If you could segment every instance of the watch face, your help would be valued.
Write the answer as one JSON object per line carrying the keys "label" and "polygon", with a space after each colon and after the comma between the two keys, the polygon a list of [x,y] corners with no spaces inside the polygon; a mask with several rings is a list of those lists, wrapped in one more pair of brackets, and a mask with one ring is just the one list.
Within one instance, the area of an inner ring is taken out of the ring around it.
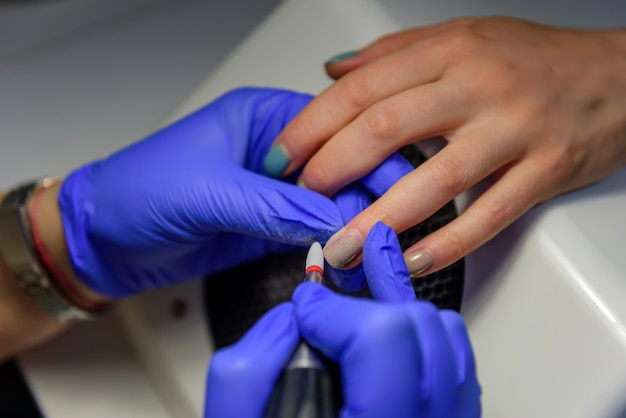
{"label": "watch face", "polygon": [[[308,249],[296,252],[275,255],[205,278],[204,283],[205,310],[207,314],[207,322],[214,339],[217,349],[234,343],[267,311],[280,303],[290,300],[292,293],[303,278],[304,265]],[[430,301],[441,309],[460,310],[464,284],[464,258],[448,267],[423,277],[411,280],[418,299]],[[425,221],[402,233],[398,237],[403,250],[456,218],[457,214],[454,202],[450,202]],[[427,159],[416,147],[407,146],[400,151],[416,168]],[[325,273],[325,284],[336,292],[346,293],[334,285]],[[364,297],[372,297],[366,286],[363,290],[350,294]]]}

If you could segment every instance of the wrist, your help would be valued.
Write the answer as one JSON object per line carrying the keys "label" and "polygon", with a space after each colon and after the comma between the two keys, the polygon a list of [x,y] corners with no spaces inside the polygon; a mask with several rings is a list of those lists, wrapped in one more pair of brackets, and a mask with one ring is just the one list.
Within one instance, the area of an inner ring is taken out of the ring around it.
{"label": "wrist", "polygon": [[92,290],[77,277],[73,269],[65,237],[58,201],[58,195],[61,185],[60,181],[47,188],[41,190],[39,196],[35,195],[29,199],[27,205],[32,217],[32,224],[36,226],[40,246],[39,250],[44,253],[50,269],[54,269],[56,274],[67,283],[68,287],[76,291],[78,299],[86,301],[88,305],[98,305],[108,303],[110,299]]}
{"label": "wrist", "polygon": [[[66,328],[67,324],[59,322],[41,310],[19,285],[17,280],[0,253],[0,363],[7,359],[28,349],[34,347],[57,334]],[[0,193],[0,203],[4,200],[6,195]]]}

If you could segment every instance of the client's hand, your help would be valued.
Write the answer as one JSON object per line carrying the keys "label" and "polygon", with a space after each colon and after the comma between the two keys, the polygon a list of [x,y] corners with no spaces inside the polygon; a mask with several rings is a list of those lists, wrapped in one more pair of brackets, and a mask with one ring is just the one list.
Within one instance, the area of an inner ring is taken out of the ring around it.
{"label": "client's hand", "polygon": [[[286,124],[311,100],[311,96],[287,91],[267,89],[239,89],[228,94],[180,121],[105,159],[87,165],[69,175],[59,191],[59,202],[71,263],[76,274],[88,287],[105,296],[121,297],[186,279],[208,274],[285,249],[290,245],[307,245],[315,241],[325,241],[369,203],[365,190],[350,190],[336,203],[316,193],[296,186],[293,181],[277,181],[266,176],[263,160],[272,142]],[[410,169],[399,163],[392,167],[402,167],[391,176],[389,169],[371,179],[380,194]]]}
{"label": "client's hand", "polygon": [[477,380],[473,353],[463,320],[456,312],[439,311],[431,304],[416,300],[397,239],[391,229],[379,223],[371,230],[365,243],[363,263],[368,283],[378,302],[337,295],[322,286],[312,283],[301,284],[294,295],[293,304],[284,304],[274,309],[258,322],[238,343],[215,354],[209,370],[205,417],[261,417],[274,385],[297,343],[299,335],[338,364],[342,375],[344,398],[342,417],[449,417],[480,417],[480,387]]}

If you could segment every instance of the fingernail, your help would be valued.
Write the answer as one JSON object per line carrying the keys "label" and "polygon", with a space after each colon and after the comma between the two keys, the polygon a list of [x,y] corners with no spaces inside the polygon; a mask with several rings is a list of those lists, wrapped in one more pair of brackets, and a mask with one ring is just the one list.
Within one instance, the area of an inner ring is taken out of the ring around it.
{"label": "fingernail", "polygon": [[334,268],[342,268],[355,258],[362,250],[363,242],[358,232],[357,231],[344,228],[331,237],[328,241],[323,250],[326,261]]}
{"label": "fingernail", "polygon": [[338,54],[326,61],[326,64],[331,64],[339,62],[352,57],[358,54],[358,50],[351,50],[353,51],[349,51]]}
{"label": "fingernail", "polygon": [[424,271],[432,265],[433,261],[431,254],[425,251],[417,251],[417,252],[405,254],[405,261],[406,265],[411,277],[415,277]]}
{"label": "fingernail", "polygon": [[268,175],[272,177],[279,177],[283,173],[287,166],[289,162],[287,155],[282,145],[277,145],[272,147],[266,156],[264,162],[264,167]]}

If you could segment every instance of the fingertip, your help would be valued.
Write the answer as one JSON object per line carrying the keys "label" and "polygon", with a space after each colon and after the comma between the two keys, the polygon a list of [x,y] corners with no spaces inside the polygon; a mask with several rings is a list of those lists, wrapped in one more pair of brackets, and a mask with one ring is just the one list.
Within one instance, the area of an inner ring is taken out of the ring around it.
{"label": "fingertip", "polygon": [[355,258],[361,254],[363,244],[363,240],[359,231],[351,228],[344,227],[332,236],[325,245],[323,250],[325,258],[329,265],[337,269],[343,269],[352,267],[350,264]]}
{"label": "fingertip", "polygon": [[401,250],[398,238],[394,230],[385,224],[379,221],[371,229],[365,241],[363,253],[363,266],[369,287],[375,299],[386,301],[400,301],[411,302],[416,301],[416,296]]}
{"label": "fingertip", "polygon": [[355,267],[346,270],[342,269],[336,269],[331,266],[327,267],[327,273],[333,283],[341,289],[347,292],[356,292],[361,290],[365,287],[366,279],[365,274],[363,270],[363,266],[360,264]]}
{"label": "fingertip", "polygon": [[354,57],[354,56],[358,55],[359,51],[357,50],[350,50],[338,54],[332,57],[325,62],[325,65],[329,65],[336,64],[340,62],[344,62],[349,59]]}
{"label": "fingertip", "polygon": [[363,255],[364,263],[368,264],[368,265],[373,263],[373,267],[377,267],[381,252],[387,250],[394,248],[395,243],[399,249],[399,243],[395,231],[390,227],[381,221],[377,221],[367,235],[363,247]]}
{"label": "fingertip", "polygon": [[359,54],[359,50],[352,50],[337,54],[329,59],[324,63],[324,67],[327,74],[332,78],[336,80],[347,73],[352,70],[356,66],[351,64],[353,60],[351,60]]}
{"label": "fingertip", "polygon": [[272,315],[280,318],[281,317],[291,317],[294,310],[294,307],[292,303],[287,302],[283,302],[273,308],[271,314]]}
{"label": "fingertip", "polygon": [[428,273],[433,272],[432,265],[433,267],[434,260],[432,252],[427,249],[414,250],[410,249],[404,253],[404,260],[411,277],[416,278]]}
{"label": "fingertip", "polygon": [[295,311],[297,316],[302,308],[321,301],[322,300],[332,295],[332,292],[324,286],[320,284],[312,282],[304,282],[297,287],[292,296],[292,300],[295,305]]}
{"label": "fingertip", "polygon": [[282,144],[278,143],[279,144],[274,144],[265,157],[263,164],[266,172],[268,176],[276,178],[281,176],[285,172],[290,160],[287,149]]}
{"label": "fingertip", "polygon": [[293,303],[285,302],[273,308],[258,320],[238,342],[237,345],[242,345],[247,346],[251,341],[262,346],[272,346],[278,342],[285,342],[289,346],[289,340],[295,340],[297,336],[297,326],[295,320],[294,308]]}

